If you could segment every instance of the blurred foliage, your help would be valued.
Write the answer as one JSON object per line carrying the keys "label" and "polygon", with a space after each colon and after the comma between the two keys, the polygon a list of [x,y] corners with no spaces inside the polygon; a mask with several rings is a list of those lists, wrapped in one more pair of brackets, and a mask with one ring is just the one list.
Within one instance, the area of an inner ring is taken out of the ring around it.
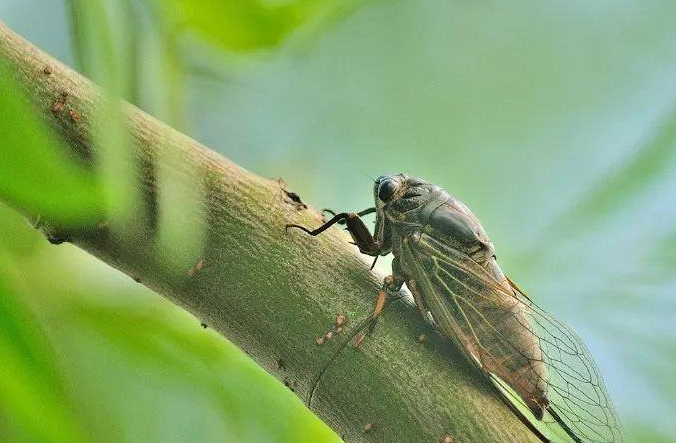
{"label": "blurred foliage", "polygon": [[33,113],[28,104],[18,91],[11,74],[0,64],[0,138],[3,142],[0,152],[0,197],[5,201],[10,202],[17,207],[38,214],[51,222],[63,224],[84,223],[96,221],[102,216],[101,189],[96,178],[74,159],[67,156],[68,150],[62,148]]}
{"label": "blurred foliage", "polygon": [[612,215],[613,211],[640,198],[642,189],[663,179],[665,174],[669,173],[676,157],[676,108],[672,108],[662,118],[657,127],[651,130],[649,138],[643,141],[621,167],[600,179],[597,187],[582,200],[576,204],[568,214],[562,214],[557,222],[557,226],[562,227],[566,224],[575,226],[582,217],[588,222],[599,223],[598,219]]}
{"label": "blurred foliage", "polygon": [[333,0],[228,0],[217,2],[205,0],[151,0],[158,4],[165,20],[170,23],[175,32],[188,31],[195,33],[204,39],[224,49],[234,51],[247,51],[271,48],[277,46],[294,31],[317,22],[321,22],[334,15],[356,7],[364,1],[358,0],[337,1]]}
{"label": "blurred foliage", "polygon": [[[30,441],[59,442],[67,441],[78,442],[86,442],[83,431],[64,392],[54,353],[39,323],[24,305],[24,301],[19,299],[19,291],[13,291],[0,282],[0,359],[2,366],[0,373],[0,396],[6,429],[1,430],[17,442]],[[12,271],[9,260],[2,250],[0,268],[5,276]]]}
{"label": "blurred foliage", "polygon": [[[62,3],[43,0],[7,0],[0,4],[0,17],[42,47],[81,68],[119,94],[263,176],[282,177],[310,204],[338,209],[361,209],[371,205],[370,176],[405,170],[439,184],[467,203],[479,216],[495,242],[503,268],[541,304],[579,330],[597,360],[632,441],[652,443],[676,441],[676,394],[672,380],[676,367],[676,333],[673,327],[676,259],[676,45],[676,4],[669,0],[628,1],[611,3],[518,1],[473,3],[442,0],[359,2],[273,0],[213,2],[173,0],[97,1],[107,13],[79,20]],[[223,339],[200,329],[198,321],[68,246],[51,249],[13,213],[3,207],[0,220],[0,273],[3,296],[0,312],[0,374],[23,372],[0,390],[0,440],[42,442],[61,435],[78,442],[89,431],[102,441],[249,441],[338,441],[288,392]],[[63,434],[39,431],[27,418],[41,413],[36,404],[42,405]],[[22,140],[22,155],[41,151],[39,139],[17,138],[0,149],[4,158]],[[0,134],[31,121],[24,109],[14,126],[0,118]],[[46,197],[28,182],[19,190],[25,199]],[[47,198],[36,202],[72,214],[67,203]],[[82,20],[94,20],[95,40],[81,35]],[[96,77],[97,66],[115,66],[115,78]],[[39,8],[51,19],[36,27],[33,11]],[[66,22],[58,17],[68,17],[76,45],[71,54]],[[0,101],[14,100],[3,86]],[[2,198],[10,185],[0,176]],[[27,386],[30,379],[47,381]]]}
{"label": "blurred foliage", "polygon": [[[138,212],[140,201],[134,175],[127,172],[134,169],[132,148],[124,128],[123,116],[118,106],[119,97],[129,97],[130,86],[129,81],[135,79],[129,76],[135,66],[127,48],[132,47],[127,30],[133,28],[133,23],[128,23],[129,14],[125,9],[125,2],[113,2],[106,0],[69,0],[71,27],[74,51],[77,57],[79,68],[85,75],[101,86],[105,98],[93,119],[95,123],[94,142],[98,145],[96,162],[97,175],[103,187],[108,219],[115,218],[125,219]],[[137,222],[133,219],[126,224]]]}
{"label": "blurred foliage", "polygon": [[252,360],[212,330],[203,330],[198,320],[133,282],[70,246],[53,248],[18,215],[4,205],[0,206],[0,352],[0,440],[16,442],[83,442],[87,441],[118,442],[248,441],[253,442],[335,442],[339,441],[288,389],[258,368]]}

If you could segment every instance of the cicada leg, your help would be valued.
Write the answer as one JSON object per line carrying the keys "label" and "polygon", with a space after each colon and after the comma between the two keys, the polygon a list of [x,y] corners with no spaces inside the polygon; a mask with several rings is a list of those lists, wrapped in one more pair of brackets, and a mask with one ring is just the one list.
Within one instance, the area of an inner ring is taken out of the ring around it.
{"label": "cicada leg", "polygon": [[361,219],[359,214],[366,214],[372,212],[370,208],[359,213],[340,213],[335,215],[329,220],[321,226],[313,230],[304,227],[296,224],[287,224],[285,229],[292,228],[297,228],[313,236],[319,235],[333,225],[337,223],[346,225],[346,229],[350,234],[354,243],[362,253],[376,257],[380,254],[380,246]]}
{"label": "cicada leg", "polygon": [[360,346],[364,340],[367,334],[371,333],[374,329],[379,318],[388,302],[399,297],[399,292],[405,280],[403,277],[395,275],[389,275],[384,278],[383,285],[377,296],[373,312],[369,320],[367,331],[362,331],[358,333],[354,340],[353,345],[356,348]]}
{"label": "cicada leg", "polygon": [[[372,207],[358,212],[355,214],[360,217],[376,212],[376,207]],[[320,211],[324,216],[326,212],[332,216],[336,216],[337,214],[336,212],[331,209],[325,208]],[[341,220],[337,222],[337,223],[341,225],[345,225],[345,220]]]}

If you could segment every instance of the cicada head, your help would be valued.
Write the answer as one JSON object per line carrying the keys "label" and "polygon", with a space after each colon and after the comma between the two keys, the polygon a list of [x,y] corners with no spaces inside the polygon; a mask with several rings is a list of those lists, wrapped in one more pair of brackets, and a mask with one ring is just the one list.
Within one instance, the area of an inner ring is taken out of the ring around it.
{"label": "cicada head", "polygon": [[381,245],[383,252],[389,252],[391,241],[390,236],[393,230],[389,223],[393,220],[403,220],[407,218],[407,213],[415,210],[424,205],[429,199],[434,186],[423,180],[402,173],[394,175],[382,175],[374,182],[374,199],[377,212],[375,236]]}
{"label": "cicada head", "polygon": [[374,198],[376,208],[388,211],[391,215],[401,214],[415,209],[419,207],[429,200],[430,194],[434,186],[423,180],[401,173],[396,175],[382,175],[375,181],[374,188]]}

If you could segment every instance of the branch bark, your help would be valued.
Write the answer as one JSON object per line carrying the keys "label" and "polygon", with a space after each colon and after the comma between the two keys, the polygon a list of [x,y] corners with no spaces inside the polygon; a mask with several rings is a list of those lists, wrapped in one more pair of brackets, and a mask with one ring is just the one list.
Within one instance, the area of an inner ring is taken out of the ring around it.
{"label": "branch bark", "polygon": [[[146,205],[148,221],[134,226],[99,226],[63,232],[75,244],[186,309],[243,349],[270,373],[286,384],[347,442],[439,442],[446,434],[463,443],[538,442],[498,398],[489,383],[466,363],[453,346],[439,339],[409,304],[395,303],[388,307],[380,324],[358,350],[348,344],[359,320],[368,318],[380,280],[337,228],[315,239],[283,228],[287,221],[316,226],[320,218],[314,209],[300,210],[283,198],[279,183],[254,175],[128,104],[122,105],[133,143],[138,187]],[[102,99],[98,91],[89,81],[31,45],[0,23],[0,58],[10,67],[41,118],[62,135],[74,152],[93,163],[97,148],[92,142],[94,111]],[[173,170],[177,188],[192,186],[196,170],[204,192],[204,247],[193,263],[203,262],[201,267],[178,272],[152,246],[156,233],[157,201],[156,160],[164,155],[179,159]],[[339,313],[347,317],[346,330],[319,346],[314,340],[332,328]],[[80,119],[52,110],[53,104],[67,93],[67,105],[78,112]],[[423,332],[429,338],[422,343],[417,339]]]}

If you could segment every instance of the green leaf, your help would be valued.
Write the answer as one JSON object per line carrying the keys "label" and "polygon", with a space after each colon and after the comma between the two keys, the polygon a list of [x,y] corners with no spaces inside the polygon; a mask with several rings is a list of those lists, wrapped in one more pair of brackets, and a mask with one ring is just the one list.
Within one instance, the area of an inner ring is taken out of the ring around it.
{"label": "green leaf", "polygon": [[134,66],[129,48],[134,43],[126,38],[134,24],[127,22],[130,14],[126,4],[107,0],[69,0],[75,49],[80,67],[86,75],[102,88],[103,98],[94,115],[94,142],[97,146],[97,170],[99,179],[103,186],[105,200],[110,217],[126,217],[137,212],[140,199],[135,176],[127,172],[135,168],[133,155],[122,113],[119,106],[119,97],[127,96]]}
{"label": "green leaf", "polygon": [[258,0],[230,0],[215,2],[204,0],[160,0],[161,8],[165,15],[175,23],[178,30],[191,29],[208,41],[224,49],[236,51],[246,51],[276,47],[293,32],[313,21],[318,21],[332,17],[354,7],[355,1],[340,2],[325,0],[302,0],[283,2],[273,2]]}
{"label": "green leaf", "polygon": [[669,170],[676,158],[676,107],[672,107],[662,119],[661,123],[651,131],[645,141],[639,145],[632,156],[616,169],[600,180],[591,192],[582,199],[567,213],[562,215],[560,219],[556,224],[555,229],[578,226],[582,223],[598,223],[615,213],[619,209],[626,206],[640,197],[641,191],[649,185],[661,179]]}
{"label": "green leaf", "polygon": [[62,225],[85,224],[94,222],[102,217],[101,190],[93,174],[67,156],[53,134],[48,132],[27,103],[5,67],[0,65],[0,171],[0,197],[16,208],[33,215],[38,215],[52,223]]}
{"label": "green leaf", "polygon": [[129,359],[139,368],[145,368],[157,377],[168,377],[164,384],[177,384],[198,392],[200,396],[211,401],[215,411],[226,425],[233,441],[293,441],[298,443],[309,442],[340,442],[336,435],[306,409],[301,401],[279,382],[259,368],[251,359],[229,342],[214,333],[201,329],[194,318],[165,303],[157,303],[154,299],[122,305],[102,302],[100,298],[90,303],[83,300],[72,300],[78,304],[63,303],[69,308],[62,313],[80,336],[86,330],[87,346],[91,347],[89,340],[98,336],[104,338],[119,360]]}
{"label": "green leaf", "polygon": [[[55,363],[55,357],[47,340],[38,323],[13,291],[0,280],[0,403],[3,413],[12,418],[8,423],[9,434],[14,434],[14,441],[54,443],[67,441],[75,443],[87,441],[80,424],[72,413],[72,407],[65,394]],[[0,274],[7,275],[6,260],[0,260]]]}

